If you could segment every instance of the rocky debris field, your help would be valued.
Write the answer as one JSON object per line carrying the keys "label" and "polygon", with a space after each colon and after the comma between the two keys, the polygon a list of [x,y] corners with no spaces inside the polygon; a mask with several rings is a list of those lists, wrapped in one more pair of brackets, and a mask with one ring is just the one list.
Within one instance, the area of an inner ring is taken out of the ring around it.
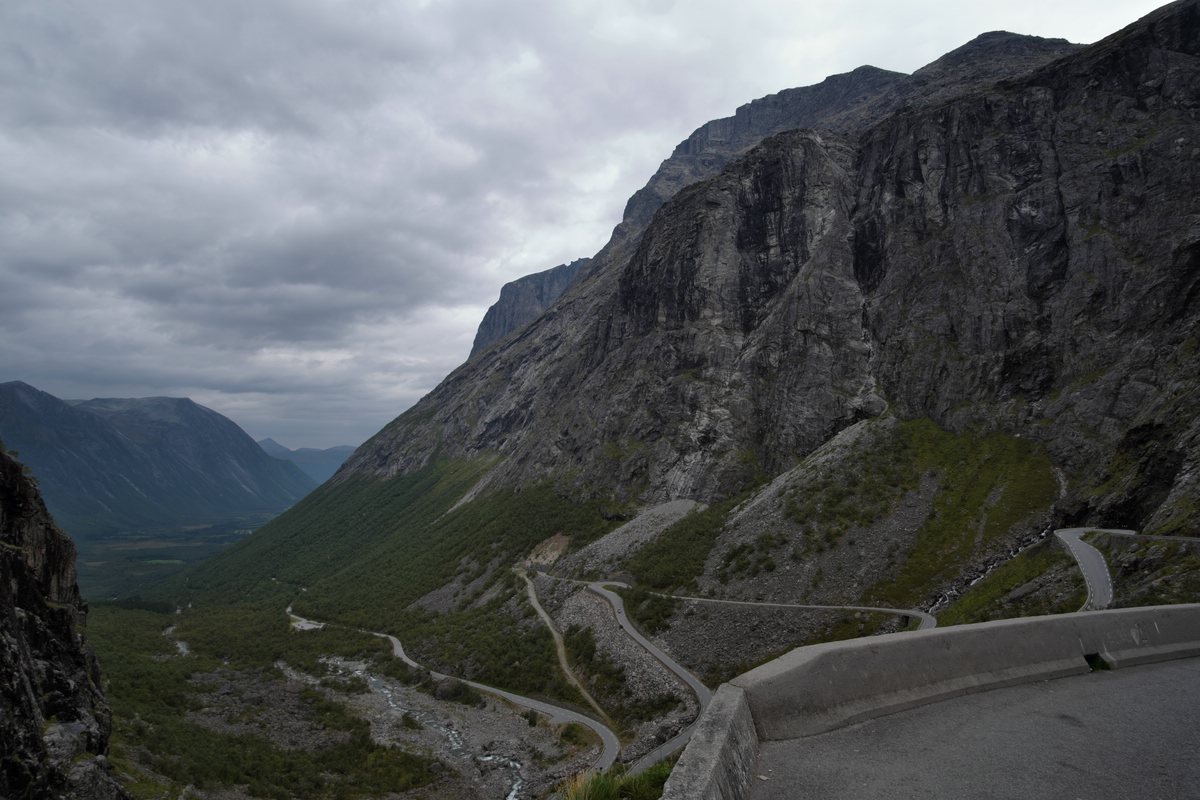
{"label": "rocky debris field", "polygon": [[1123,607],[1190,602],[1200,600],[1200,541],[1171,541],[1167,538],[1150,539],[1094,534],[1087,537],[1088,541],[1102,551],[1109,564],[1114,586],[1114,606]]}
{"label": "rocky debris field", "polygon": [[218,733],[231,735],[250,734],[264,738],[282,749],[293,750],[311,750],[329,746],[349,738],[349,732],[328,729],[312,718],[299,695],[308,687],[306,682],[293,678],[282,681],[272,676],[253,672],[223,669],[215,672],[195,674],[191,682],[196,689],[195,700],[201,707],[185,713],[189,721]]}
{"label": "rocky debris field", "polygon": [[702,510],[706,505],[687,499],[677,499],[645,509],[632,520],[558,562],[558,572],[566,574],[593,575],[597,577],[610,577],[620,567],[620,563],[647,543],[653,540],[664,530],[694,510]]}
{"label": "rocky debris field", "polygon": [[867,612],[825,611],[703,603],[682,600],[670,620],[669,626],[657,640],[663,648],[704,680],[712,688],[740,673],[796,647],[821,641],[830,630],[842,625],[849,635],[902,630],[906,624],[905,618]]}
{"label": "rocky debris field", "polygon": [[606,601],[576,584],[565,584],[541,577],[537,584],[540,595],[543,591],[556,595],[554,618],[562,630],[576,625],[590,630],[594,638],[597,654],[620,667],[624,676],[624,696],[597,698],[603,706],[608,699],[631,709],[640,704],[657,704],[665,694],[675,697],[678,702],[673,710],[637,724],[632,740],[622,748],[620,760],[632,762],[670,738],[694,719],[698,709],[694,694],[648,652],[629,637],[616,621],[612,608]]}
{"label": "rocky debris field", "polygon": [[470,798],[541,797],[565,777],[588,768],[598,754],[597,746],[574,744],[542,714],[535,716],[488,695],[482,708],[442,701],[416,689],[366,671],[364,664],[335,659],[329,662],[338,674],[365,679],[369,691],[344,697],[356,713],[369,721],[374,740],[434,757],[447,766],[448,772],[428,796]]}

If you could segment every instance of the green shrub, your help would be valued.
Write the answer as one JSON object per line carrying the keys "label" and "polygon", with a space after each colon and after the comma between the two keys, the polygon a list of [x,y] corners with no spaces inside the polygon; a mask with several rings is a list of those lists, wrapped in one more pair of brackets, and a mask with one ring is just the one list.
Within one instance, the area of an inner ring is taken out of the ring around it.
{"label": "green shrub", "polygon": [[584,772],[571,777],[560,786],[559,795],[564,800],[658,800],[662,795],[664,785],[676,762],[674,757],[657,763],[636,776],[627,774],[625,765],[615,766],[602,772]]}

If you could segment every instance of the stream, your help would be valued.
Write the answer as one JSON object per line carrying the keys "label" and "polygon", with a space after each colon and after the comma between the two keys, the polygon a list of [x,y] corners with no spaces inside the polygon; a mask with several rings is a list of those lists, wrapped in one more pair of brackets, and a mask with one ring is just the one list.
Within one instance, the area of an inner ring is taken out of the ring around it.
{"label": "stream", "polygon": [[[362,668],[352,669],[352,674],[365,680],[371,692],[383,698],[392,714],[401,719],[407,714],[426,728],[435,731],[444,737],[447,743],[446,752],[452,757],[461,761],[497,764],[509,772],[507,800],[517,800],[526,783],[523,773],[525,765],[517,759],[498,755],[476,756],[465,744],[463,734],[449,721],[444,721],[436,715],[415,707],[406,707],[388,681]],[[320,630],[325,624],[304,618],[294,614],[290,605],[286,610],[295,631]],[[419,666],[405,655],[398,641],[393,637],[374,634],[392,640],[397,656],[412,666]]]}

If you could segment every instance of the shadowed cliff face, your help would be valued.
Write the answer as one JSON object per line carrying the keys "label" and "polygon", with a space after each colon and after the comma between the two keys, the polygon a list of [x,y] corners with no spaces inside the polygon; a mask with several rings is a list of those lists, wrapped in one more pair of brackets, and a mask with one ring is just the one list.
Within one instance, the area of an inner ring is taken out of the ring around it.
{"label": "shadowed cliff face", "polygon": [[99,669],[80,631],[86,613],[75,582],[75,549],[71,540],[55,527],[33,483],[15,460],[0,451],[0,745],[0,797],[126,798],[112,777],[105,760],[111,715],[100,690]]}
{"label": "shadowed cliff face", "polygon": [[[1200,231],[1193,194],[1200,158],[1198,4],[1192,0],[1166,7],[1111,38],[1055,61],[1042,50],[1041,68],[992,84],[950,79],[978,52],[997,78],[990,54],[1001,40],[988,35],[913,76],[926,93],[870,120],[859,97],[853,114],[827,112],[830,131],[786,133],[769,139],[711,178],[685,187],[655,213],[644,235],[616,235],[573,288],[524,332],[454,372],[440,387],[360,449],[346,471],[391,475],[412,470],[436,457],[504,456],[488,481],[507,485],[570,473],[581,495],[628,494],[647,500],[683,496],[705,499],[735,491],[755,473],[779,471],[850,423],[890,407],[903,416],[929,416],[944,426],[998,429],[1042,440],[1078,489],[1077,513],[1130,514],[1124,525],[1159,519],[1195,493],[1195,287]],[[1022,50],[1022,70],[1040,60]],[[886,90],[869,108],[892,102]]]}
{"label": "shadowed cliff face", "polygon": [[1200,222],[1193,194],[1200,178],[1200,15],[1194,1],[1167,7],[1130,29],[1023,80],[921,114],[897,115],[862,139],[855,224],[856,275],[869,294],[866,329],[876,353],[871,367],[885,394],[902,414],[931,417],[951,426],[1002,427],[1047,442],[1056,460],[1084,482],[1105,487],[1089,504],[1133,524],[1150,520],[1169,491],[1194,492],[1196,339]]}

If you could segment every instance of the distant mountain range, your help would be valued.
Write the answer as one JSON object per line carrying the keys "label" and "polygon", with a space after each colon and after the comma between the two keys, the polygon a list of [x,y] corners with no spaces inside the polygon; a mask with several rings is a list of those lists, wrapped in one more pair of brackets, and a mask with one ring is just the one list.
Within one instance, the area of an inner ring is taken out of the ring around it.
{"label": "distant mountain range", "polygon": [[319,484],[329,479],[355,450],[353,446],[343,445],[325,449],[307,448],[290,449],[270,438],[258,440],[258,445],[270,456],[292,462]]}
{"label": "distant mountain range", "polygon": [[21,382],[0,383],[0,437],[9,451],[16,451],[37,479],[50,511],[63,528],[79,538],[118,531],[215,523],[246,514],[273,514],[286,509],[313,489],[316,483],[296,465],[267,455],[235,422],[186,398],[108,398],[68,402]]}

